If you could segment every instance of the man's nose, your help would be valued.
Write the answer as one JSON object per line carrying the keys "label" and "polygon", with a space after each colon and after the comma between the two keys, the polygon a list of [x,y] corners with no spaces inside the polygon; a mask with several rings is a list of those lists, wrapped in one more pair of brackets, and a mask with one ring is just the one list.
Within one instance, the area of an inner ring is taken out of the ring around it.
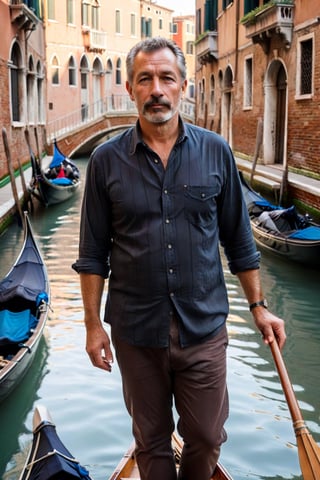
{"label": "man's nose", "polygon": [[162,92],[161,83],[159,78],[155,77],[152,82],[152,90],[151,94],[154,96],[158,97],[162,95]]}

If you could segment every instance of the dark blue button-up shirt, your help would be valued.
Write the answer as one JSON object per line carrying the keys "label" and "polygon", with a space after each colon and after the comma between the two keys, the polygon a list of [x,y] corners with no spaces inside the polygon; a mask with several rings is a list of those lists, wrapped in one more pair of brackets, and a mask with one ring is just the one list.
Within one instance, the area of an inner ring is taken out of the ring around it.
{"label": "dark blue button-up shirt", "polygon": [[223,247],[232,273],[259,267],[259,254],[256,249],[234,159],[228,144],[215,133],[181,122],[180,135],[170,155],[166,170],[157,154],[143,143],[138,124],[100,146],[93,153],[88,165],[81,220],[79,258],[73,267],[77,271],[109,277],[109,290],[104,318],[122,339],[139,346],[164,347],[168,345],[169,326],[172,311],[179,319],[181,345],[186,346],[204,341],[217,333],[225,322],[228,312],[228,301],[220,257],[219,242]]}

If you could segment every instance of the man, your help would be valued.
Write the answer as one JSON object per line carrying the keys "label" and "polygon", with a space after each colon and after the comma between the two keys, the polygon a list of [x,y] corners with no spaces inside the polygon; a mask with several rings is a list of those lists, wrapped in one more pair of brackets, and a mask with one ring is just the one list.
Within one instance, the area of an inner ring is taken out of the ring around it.
{"label": "man", "polygon": [[227,438],[223,426],[228,415],[228,398],[226,384],[226,361],[228,301],[219,252],[219,242],[223,246],[231,272],[238,276],[252,310],[255,322],[266,343],[277,340],[281,348],[285,342],[284,322],[269,312],[265,304],[259,276],[259,254],[256,250],[233,156],[226,142],[215,133],[183,123],[179,115],[179,105],[187,86],[185,60],[181,51],[173,42],[160,38],[144,40],[131,49],[127,57],[127,91],[139,110],[136,126],[96,148],[89,162],[81,217],[79,257],[74,267],[80,274],[87,335],[86,349],[94,366],[110,371],[113,359],[109,338],[100,321],[101,298],[105,279],[110,274],[105,321],[111,324],[112,339],[122,377],[125,403],[132,418],[137,460],[142,480],[173,480],[177,479],[171,447],[171,434],[174,429],[172,413],[173,399],[179,416],[178,429],[184,440],[179,476],[180,480],[209,480],[215,468],[222,443]]}

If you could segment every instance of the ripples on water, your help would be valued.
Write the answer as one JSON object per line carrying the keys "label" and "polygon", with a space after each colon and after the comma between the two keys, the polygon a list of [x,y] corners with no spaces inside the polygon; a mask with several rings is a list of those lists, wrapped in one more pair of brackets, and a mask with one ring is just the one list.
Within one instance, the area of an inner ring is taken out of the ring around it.
{"label": "ripples on water", "polygon": [[[6,480],[17,480],[31,440],[32,417],[35,404],[42,403],[48,407],[62,439],[70,450],[90,471],[95,480],[106,480],[131,442],[130,424],[122,399],[120,375],[116,363],[111,375],[93,368],[84,350],[84,334],[82,306],[78,278],[70,266],[77,256],[77,250],[81,191],[78,196],[63,204],[45,209],[38,208],[30,217],[36,237],[40,244],[48,268],[51,286],[51,310],[43,339],[34,363],[23,382],[1,406],[0,419],[0,476]],[[230,398],[230,416],[226,426],[229,437],[223,448],[221,460],[236,480],[253,479],[300,479],[300,469],[291,420],[269,349],[264,345],[252,322],[244,297],[237,281],[225,268],[231,310],[228,325],[230,341],[228,353],[228,378]],[[284,356],[304,417],[315,440],[320,440],[318,375],[319,359],[319,318],[318,297],[319,285],[318,274],[264,255],[261,270],[265,292],[272,309],[287,321],[288,341]],[[5,274],[20,248],[23,233],[14,224],[0,239],[1,252],[1,277]],[[84,173],[85,161],[78,161]]]}

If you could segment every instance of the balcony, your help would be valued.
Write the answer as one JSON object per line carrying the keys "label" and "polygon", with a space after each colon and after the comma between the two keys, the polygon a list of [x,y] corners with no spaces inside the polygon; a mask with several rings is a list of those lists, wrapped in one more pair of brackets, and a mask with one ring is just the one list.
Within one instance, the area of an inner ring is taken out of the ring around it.
{"label": "balcony", "polygon": [[36,27],[39,22],[39,18],[35,14],[33,10],[20,0],[11,0],[10,5],[10,9],[11,23],[15,24],[19,30],[31,31],[35,30]]}
{"label": "balcony", "polygon": [[218,34],[216,31],[207,31],[198,38],[195,43],[196,47],[196,52],[197,58],[200,64],[212,63],[213,61],[218,59],[218,44],[217,40]]}
{"label": "balcony", "polygon": [[88,51],[97,52],[101,53],[106,50],[107,46],[107,33],[99,30],[96,30],[86,26],[82,26],[82,31],[84,42],[85,47]]}
{"label": "balcony", "polygon": [[270,2],[270,4],[266,4],[263,9],[254,10],[245,16],[241,22],[246,27],[246,36],[252,39],[253,43],[259,43],[267,54],[269,51],[271,38],[277,36],[285,48],[290,48],[292,39],[293,21],[293,16],[294,6],[292,1],[288,0],[287,2],[281,1]]}

